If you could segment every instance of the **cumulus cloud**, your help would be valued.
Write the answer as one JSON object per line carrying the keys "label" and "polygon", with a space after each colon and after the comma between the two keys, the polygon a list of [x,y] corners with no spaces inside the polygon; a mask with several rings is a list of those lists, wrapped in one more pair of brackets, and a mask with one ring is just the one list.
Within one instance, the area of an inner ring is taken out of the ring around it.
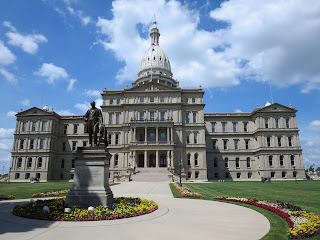
{"label": "cumulus cloud", "polygon": [[[145,52],[150,46],[149,33],[154,12],[158,17],[158,27],[161,33],[160,46],[168,54],[171,64],[174,77],[178,79],[182,86],[190,86],[197,87],[200,83],[204,87],[225,87],[239,84],[240,79],[248,79],[256,81],[268,81],[277,86],[284,87],[294,84],[301,84],[303,93],[315,89],[320,89],[320,49],[318,45],[320,22],[320,2],[316,0],[311,1],[312,7],[301,0],[290,2],[283,0],[260,1],[250,0],[233,0],[225,2],[218,8],[210,12],[212,24],[223,23],[226,28],[211,31],[199,28],[200,17],[199,12],[175,0],[157,0],[153,1],[143,0],[119,0],[113,2],[112,11],[113,16],[108,19],[99,17],[96,25],[100,31],[106,38],[99,41],[106,50],[114,53],[117,59],[124,62],[125,66],[119,70],[116,77],[119,82],[136,80],[140,60]],[[146,14],[145,9],[151,14]]]}
{"label": "cumulus cloud", "polygon": [[35,54],[38,50],[38,45],[39,43],[48,42],[47,38],[43,35],[41,34],[30,34],[24,35],[18,32],[15,27],[13,27],[11,23],[7,21],[4,21],[3,25],[9,28],[10,28],[11,31],[6,33],[6,35],[9,39],[8,43],[11,45],[20,47],[26,52],[31,54]]}
{"label": "cumulus cloud", "polygon": [[13,137],[13,132],[14,134],[15,129],[11,128],[0,128],[0,138],[9,138]]}
{"label": "cumulus cloud", "polygon": [[73,8],[69,6],[67,8],[68,11],[71,15],[76,16],[80,19],[82,24],[85,26],[86,26],[93,21],[91,19],[89,16],[85,16],[83,12],[80,10],[76,10]]}
{"label": "cumulus cloud", "polygon": [[0,68],[0,74],[9,82],[13,83],[17,83],[17,81],[15,75],[9,72],[5,69],[4,68]]}
{"label": "cumulus cloud", "polygon": [[237,113],[241,113],[243,111],[239,109],[235,109],[234,112]]}
{"label": "cumulus cloud", "polygon": [[232,58],[241,63],[241,72],[242,76],[258,81],[268,81],[275,85],[282,87],[288,86],[294,84],[302,84],[302,92],[308,92],[313,89],[320,89],[320,60],[319,62],[320,51],[318,44],[320,23],[320,2],[316,0],[312,0],[307,4],[302,0],[295,1],[277,0],[266,1],[244,0],[232,0],[227,2],[223,2],[220,7],[210,12],[211,18],[229,23],[229,27],[220,31],[221,40],[221,44],[229,46],[226,52]]}
{"label": "cumulus cloud", "polygon": [[73,90],[74,83],[78,80],[75,79],[69,79],[69,84],[67,88],[67,91],[69,91]]}
{"label": "cumulus cloud", "polygon": [[6,116],[9,117],[16,117],[14,116],[18,113],[14,111],[10,111],[8,112],[7,112]]}
{"label": "cumulus cloud", "polygon": [[[82,103],[76,103],[74,107],[80,110],[85,113],[87,110],[91,108],[91,106],[89,102],[86,101]],[[101,98],[99,98],[94,100],[96,104],[95,103],[96,108],[102,109],[101,108],[103,101]]]}
{"label": "cumulus cloud", "polygon": [[98,90],[86,90],[85,93],[85,95],[90,96],[96,97],[100,97],[101,96],[101,92]]}
{"label": "cumulus cloud", "polygon": [[0,65],[8,65],[14,63],[15,59],[16,61],[16,56],[5,46],[1,40],[0,41]]}
{"label": "cumulus cloud", "polygon": [[24,106],[28,107],[30,104],[30,100],[29,99],[25,99],[19,102]]}
{"label": "cumulus cloud", "polygon": [[67,110],[60,110],[55,112],[58,114],[61,115],[74,115],[71,111]]}
{"label": "cumulus cloud", "polygon": [[307,128],[310,130],[319,131],[320,131],[320,120],[315,120],[311,122],[310,122]]}
{"label": "cumulus cloud", "polygon": [[52,63],[43,63],[40,69],[36,72],[34,73],[41,76],[47,78],[47,82],[53,85],[56,80],[61,78],[64,79],[68,78],[68,74],[64,68],[58,67],[56,66]]}

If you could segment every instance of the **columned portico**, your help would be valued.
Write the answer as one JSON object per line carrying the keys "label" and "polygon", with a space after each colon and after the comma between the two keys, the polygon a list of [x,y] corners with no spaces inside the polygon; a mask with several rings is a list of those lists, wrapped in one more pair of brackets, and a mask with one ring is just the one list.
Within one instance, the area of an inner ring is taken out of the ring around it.
{"label": "columned portico", "polygon": [[168,153],[170,153],[170,151],[162,150],[146,150],[140,151],[142,150],[135,150],[137,151],[133,151],[133,155],[137,156],[135,159],[135,163],[134,165],[140,168],[166,168],[168,165],[168,159],[169,161]]}

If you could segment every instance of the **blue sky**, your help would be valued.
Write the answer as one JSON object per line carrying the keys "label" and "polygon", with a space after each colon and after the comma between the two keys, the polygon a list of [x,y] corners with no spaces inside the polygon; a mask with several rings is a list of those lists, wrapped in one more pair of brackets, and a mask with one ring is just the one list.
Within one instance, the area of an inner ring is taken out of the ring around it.
{"label": "blue sky", "polygon": [[314,164],[320,167],[320,94],[320,50],[318,42],[320,38],[320,4],[319,0],[301,1],[272,0],[268,1],[242,0],[221,1],[135,0],[120,0],[114,1],[54,0],[32,1],[13,0],[0,2],[0,98],[1,102],[0,115],[0,164],[8,171],[15,127],[15,115],[21,108],[25,110],[33,106],[42,107],[46,104],[60,114],[84,114],[91,100],[101,101],[100,93],[104,87],[111,89],[122,89],[136,79],[141,58],[150,45],[149,35],[155,13],[161,35],[159,44],[169,57],[174,77],[182,87],[197,87],[201,84],[205,91],[204,102],[206,103],[205,112],[252,112],[258,104],[263,107],[267,100],[271,102],[270,85],[274,101],[287,106],[291,104],[298,110],[297,115],[305,167]]}

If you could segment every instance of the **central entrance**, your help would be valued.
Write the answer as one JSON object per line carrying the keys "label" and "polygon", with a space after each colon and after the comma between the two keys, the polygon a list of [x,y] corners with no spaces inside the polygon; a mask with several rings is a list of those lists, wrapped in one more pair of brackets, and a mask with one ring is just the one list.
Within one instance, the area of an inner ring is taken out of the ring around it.
{"label": "central entrance", "polygon": [[156,167],[156,158],[155,154],[150,154],[149,157],[149,167]]}
{"label": "central entrance", "polygon": [[167,167],[167,159],[166,154],[161,154],[160,157],[160,167]]}

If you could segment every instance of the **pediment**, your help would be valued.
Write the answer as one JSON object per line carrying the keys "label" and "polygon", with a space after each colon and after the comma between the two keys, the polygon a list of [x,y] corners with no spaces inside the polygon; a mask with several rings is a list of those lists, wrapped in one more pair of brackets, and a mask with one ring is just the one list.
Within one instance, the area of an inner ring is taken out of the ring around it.
{"label": "pediment", "polygon": [[153,91],[160,91],[173,90],[174,88],[157,83],[153,82],[149,82],[149,83],[140,84],[140,85],[129,89],[128,91],[140,91],[144,92]]}
{"label": "pediment", "polygon": [[254,112],[265,113],[282,112],[296,112],[296,111],[293,107],[289,107],[276,103],[270,105],[257,110]]}
{"label": "pediment", "polygon": [[46,111],[36,107],[34,107],[29,109],[28,109],[24,111],[17,113],[16,116],[30,116],[30,115],[34,116],[41,115],[51,116],[55,113],[51,111]]}

